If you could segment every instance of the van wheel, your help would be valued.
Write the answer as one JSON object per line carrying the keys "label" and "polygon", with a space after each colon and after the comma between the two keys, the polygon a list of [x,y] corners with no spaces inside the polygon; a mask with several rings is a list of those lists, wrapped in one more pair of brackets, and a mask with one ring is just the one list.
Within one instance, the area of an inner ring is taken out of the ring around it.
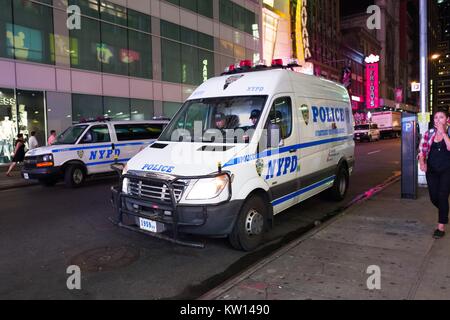
{"label": "van wheel", "polygon": [[85,171],[82,166],[76,165],[70,165],[70,166],[66,168],[64,178],[65,183],[67,187],[72,188],[76,188],[80,187],[83,183],[85,179]]}
{"label": "van wheel", "polygon": [[330,198],[335,201],[343,201],[348,191],[349,185],[349,174],[347,169],[345,166],[341,166],[338,171],[337,175],[332,188],[330,189],[329,194]]}
{"label": "van wheel", "polygon": [[229,236],[229,240],[232,247],[238,250],[248,251],[252,251],[258,247],[262,242],[267,223],[268,205],[261,197],[253,196],[246,201],[240,211],[238,218],[230,235]]}

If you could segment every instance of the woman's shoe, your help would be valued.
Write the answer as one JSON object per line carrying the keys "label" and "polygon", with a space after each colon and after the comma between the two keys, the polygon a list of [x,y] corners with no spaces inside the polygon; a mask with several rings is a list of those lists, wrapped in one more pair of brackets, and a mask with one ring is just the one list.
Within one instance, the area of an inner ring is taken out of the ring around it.
{"label": "woman's shoe", "polygon": [[434,233],[433,238],[436,239],[441,239],[445,236],[445,232],[440,230],[436,230]]}
{"label": "woman's shoe", "polygon": [[6,173],[7,178],[8,177],[12,177],[12,176],[10,173]]}

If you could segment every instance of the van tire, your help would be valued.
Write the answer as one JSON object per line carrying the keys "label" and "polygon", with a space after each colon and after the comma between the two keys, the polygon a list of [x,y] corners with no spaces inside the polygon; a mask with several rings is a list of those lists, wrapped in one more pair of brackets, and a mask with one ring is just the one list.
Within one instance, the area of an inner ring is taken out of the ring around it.
{"label": "van tire", "polygon": [[80,165],[69,165],[65,170],[64,177],[64,181],[66,186],[70,188],[77,188],[81,186],[84,182],[86,177],[86,174],[84,168]]}
{"label": "van tire", "polygon": [[329,196],[331,200],[339,202],[345,199],[346,196],[349,188],[349,173],[347,167],[343,165],[344,166],[340,166],[337,172],[336,178],[332,187],[329,191]]}
{"label": "van tire", "polygon": [[[257,196],[251,196],[244,204],[241,209],[232,231],[229,237],[229,241],[232,247],[238,250],[241,250],[249,252],[254,250],[262,244],[265,232],[267,229],[268,203],[261,197]],[[256,234],[251,234],[252,230]]]}

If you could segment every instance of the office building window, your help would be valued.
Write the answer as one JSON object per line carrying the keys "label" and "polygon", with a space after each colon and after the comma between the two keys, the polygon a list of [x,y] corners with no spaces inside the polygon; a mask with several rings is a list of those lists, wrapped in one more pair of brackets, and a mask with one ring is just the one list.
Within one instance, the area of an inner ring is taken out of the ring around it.
{"label": "office building window", "polygon": [[[52,8],[36,2],[32,2],[28,0],[0,0],[0,43],[0,56],[8,58],[50,64],[54,63],[54,51],[50,48],[54,48],[53,29],[53,12]],[[51,4],[51,0],[43,0],[42,3]]]}
{"label": "office building window", "polygon": [[214,75],[214,55],[212,52],[197,48],[199,47],[211,50],[214,48],[214,40],[211,36],[183,27],[161,20],[161,35],[163,37],[183,42],[183,44],[166,39],[161,39],[162,59],[162,77],[164,81],[188,84],[193,85],[199,85]]}
{"label": "office building window", "polygon": [[166,0],[166,1],[192,11],[210,18],[213,18],[213,1],[209,0]]}
{"label": "office building window", "polygon": [[219,7],[220,12],[219,17],[220,21],[241,31],[251,34],[254,32],[253,27],[257,22],[257,18],[255,13],[240,6],[230,0],[220,0]]}
{"label": "office building window", "polygon": [[113,24],[102,22],[101,25],[101,33],[102,43],[97,45],[97,58],[102,62],[102,71],[106,73],[110,73],[122,75],[128,75],[128,60],[131,52],[128,51],[127,34],[127,29]]}
{"label": "office building window", "polygon": [[97,0],[70,0],[71,4],[81,5],[82,13],[103,20],[99,21],[82,15],[82,30],[70,30],[71,67],[88,70],[149,79],[152,79],[152,38],[150,34],[151,30],[151,17],[142,13],[104,1],[99,4]]}

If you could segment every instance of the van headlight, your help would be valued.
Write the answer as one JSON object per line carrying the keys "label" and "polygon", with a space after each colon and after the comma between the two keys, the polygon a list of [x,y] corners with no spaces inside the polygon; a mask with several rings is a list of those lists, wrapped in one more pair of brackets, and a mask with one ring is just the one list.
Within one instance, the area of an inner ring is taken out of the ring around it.
{"label": "van headlight", "polygon": [[222,192],[229,184],[229,179],[228,175],[222,175],[214,178],[210,178],[200,179],[196,182],[186,198],[188,200],[208,200],[213,199],[219,196]]}
{"label": "van headlight", "polygon": [[[122,192],[126,194],[128,194],[129,184],[129,180],[128,178],[124,178],[123,180],[122,187]],[[128,170],[128,166],[126,164],[122,172],[122,176],[123,175],[127,174]]]}

